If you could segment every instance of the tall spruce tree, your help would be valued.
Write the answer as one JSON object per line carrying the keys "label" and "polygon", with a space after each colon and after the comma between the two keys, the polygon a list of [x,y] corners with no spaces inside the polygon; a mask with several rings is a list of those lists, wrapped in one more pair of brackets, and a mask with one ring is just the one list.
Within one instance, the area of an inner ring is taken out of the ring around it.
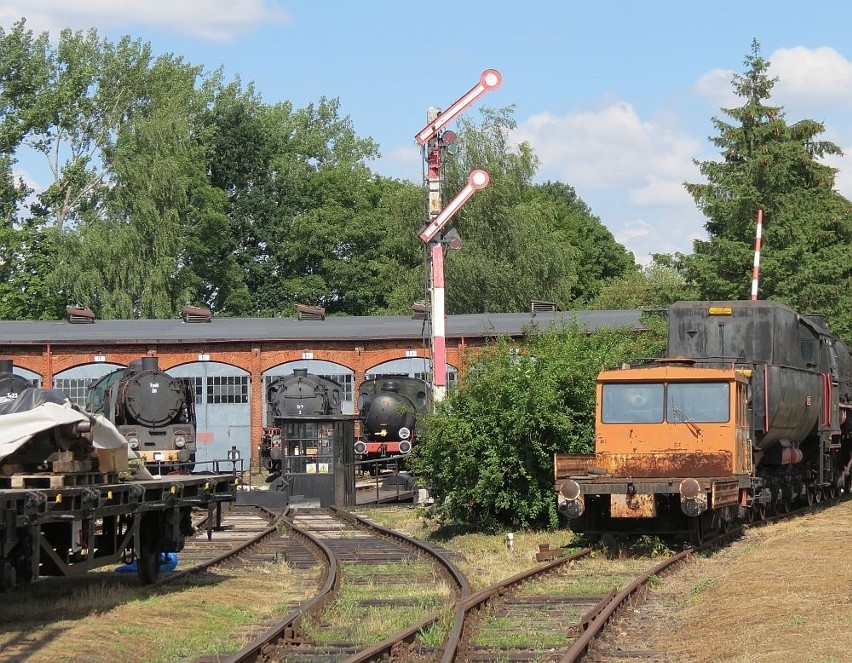
{"label": "tall spruce tree", "polygon": [[753,40],[751,53],[745,58],[746,72],[732,77],[733,91],[745,101],[741,107],[721,109],[734,122],[730,123],[716,117],[712,120],[719,133],[711,140],[721,151],[721,159],[696,162],[708,182],[684,184],[708,220],[705,225],[710,238],[694,242],[694,254],[683,259],[687,277],[703,299],[746,299],[750,291],[757,213],[762,208],[764,228],[759,286],[759,298],[780,300],[798,310],[826,314],[833,327],[848,337],[852,329],[852,263],[847,259],[852,247],[852,204],[834,190],[836,170],[819,161],[825,156],[842,154],[838,145],[816,138],[824,132],[824,124],[806,119],[791,124],[786,121],[782,107],[767,105],[777,79],[768,75],[770,62],[761,57],[759,42]]}

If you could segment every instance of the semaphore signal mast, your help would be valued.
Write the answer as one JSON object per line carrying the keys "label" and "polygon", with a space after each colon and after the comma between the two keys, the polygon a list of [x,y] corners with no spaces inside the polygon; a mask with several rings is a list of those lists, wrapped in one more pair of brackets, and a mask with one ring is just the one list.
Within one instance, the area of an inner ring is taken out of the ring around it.
{"label": "semaphore signal mast", "polygon": [[460,248],[460,240],[454,230],[445,230],[446,225],[452,217],[476,191],[486,187],[491,179],[486,170],[476,169],[469,174],[468,182],[446,207],[442,209],[441,192],[441,170],[443,153],[451,148],[455,141],[455,134],[444,129],[447,125],[489,90],[497,89],[502,83],[502,75],[495,68],[483,71],[477,84],[445,110],[430,108],[427,114],[428,124],[414,137],[423,148],[423,154],[426,165],[426,183],[428,200],[426,225],[419,231],[419,237],[427,245],[427,259],[430,265],[428,291],[430,298],[430,306],[433,397],[435,402],[442,401],[446,394],[446,363],[444,277],[444,245]]}

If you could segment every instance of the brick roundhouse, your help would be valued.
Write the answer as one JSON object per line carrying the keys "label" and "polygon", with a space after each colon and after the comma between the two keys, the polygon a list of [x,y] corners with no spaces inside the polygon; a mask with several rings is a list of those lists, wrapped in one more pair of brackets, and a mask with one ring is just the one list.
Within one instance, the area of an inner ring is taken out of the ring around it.
{"label": "brick roundhouse", "polygon": [[[160,368],[175,376],[192,378],[196,386],[196,408],[198,416],[199,461],[225,457],[227,450],[236,447],[243,457],[258,463],[258,446],[264,424],[265,388],[251,388],[299,368],[335,379],[344,386],[344,412],[355,413],[357,386],[367,377],[378,374],[403,373],[419,377],[429,376],[429,324],[421,319],[396,316],[325,317],[321,310],[302,306],[296,318],[213,318],[202,309],[185,309],[179,319],[97,320],[90,311],[70,308],[62,321],[0,321],[0,358],[12,359],[15,372],[42,386],[60,389],[82,406],[87,386],[99,377],[142,356],[157,357]],[[533,328],[541,329],[576,322],[587,330],[622,327],[641,328],[640,311],[534,311],[530,313],[456,315],[446,316],[448,385],[465,370],[471,354],[493,339],[504,334],[517,339]]]}

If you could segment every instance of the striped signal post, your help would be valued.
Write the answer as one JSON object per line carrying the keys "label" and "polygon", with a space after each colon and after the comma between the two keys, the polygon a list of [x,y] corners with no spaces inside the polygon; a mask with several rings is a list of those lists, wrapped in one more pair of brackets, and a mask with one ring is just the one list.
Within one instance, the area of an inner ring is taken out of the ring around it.
{"label": "striped signal post", "polygon": [[446,364],[443,250],[440,232],[449,220],[476,191],[487,186],[490,178],[486,171],[477,169],[469,174],[468,183],[445,209],[441,210],[441,165],[442,151],[450,141],[441,138],[455,138],[452,132],[444,131],[447,125],[488,91],[496,89],[502,84],[502,75],[496,69],[486,69],[480,76],[478,83],[445,110],[430,107],[427,117],[428,124],[415,135],[415,139],[423,148],[426,165],[426,182],[428,199],[427,214],[428,221],[418,234],[427,247],[427,259],[430,263],[428,292],[430,296],[433,397],[435,402],[442,401],[446,394]]}
{"label": "striped signal post", "polygon": [[753,276],[751,290],[751,295],[750,299],[755,302],[758,298],[758,285],[759,275],[760,255],[762,239],[763,210],[759,208],[757,218],[757,223],[753,269]]}

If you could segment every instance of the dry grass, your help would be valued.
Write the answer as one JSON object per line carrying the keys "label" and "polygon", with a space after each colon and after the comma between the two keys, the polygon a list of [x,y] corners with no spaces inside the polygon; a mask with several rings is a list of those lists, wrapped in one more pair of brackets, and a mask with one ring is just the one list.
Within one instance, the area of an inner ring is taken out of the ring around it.
{"label": "dry grass", "polygon": [[539,564],[535,558],[541,544],[548,544],[552,547],[575,546],[575,535],[567,530],[552,532],[513,532],[513,549],[509,551],[504,534],[499,535],[459,532],[440,528],[437,522],[423,518],[423,509],[413,508],[386,507],[363,510],[359,514],[381,525],[439,545],[455,554],[453,560],[467,576],[474,590],[488,586]]}
{"label": "dry grass", "polygon": [[[114,577],[94,578],[88,585],[84,602],[72,597],[67,600],[68,614],[63,617],[63,606],[54,611],[50,598],[39,596],[45,592],[36,582],[34,595],[26,592],[9,594],[0,619],[0,660],[25,660],[29,663],[56,663],[85,660],[94,663],[179,661],[238,649],[260,633],[273,614],[279,614],[316,592],[316,572],[295,571],[282,563],[209,574],[203,582],[182,591],[151,590],[114,582]],[[92,605],[96,606],[85,615],[75,614],[75,605]],[[28,622],[13,616],[23,611],[30,617]],[[46,615],[38,620],[39,609]]]}
{"label": "dry grass", "polygon": [[[748,532],[743,539],[712,557],[698,559],[666,578],[650,593],[659,604],[642,635],[648,648],[671,653],[672,661],[787,662],[840,663],[852,660],[852,649],[847,645],[852,622],[852,501],[816,514]],[[236,650],[264,630],[269,617],[315,593],[317,575],[278,564],[213,573],[192,588],[175,591],[138,588],[134,578],[98,571],[76,580],[48,579],[5,595],[0,603],[0,659],[32,663],[76,661],[171,662]],[[419,509],[392,508],[363,510],[362,514],[390,527],[435,542],[454,552],[457,563],[479,589],[535,565],[539,543],[568,547],[575,542],[571,532],[514,532],[514,551],[507,550],[504,535],[452,534],[421,518]],[[621,585],[648,562],[648,557],[612,559],[599,556],[529,585],[524,592],[550,594],[599,594]],[[77,594],[66,598],[56,587],[63,585]]]}
{"label": "dry grass", "polygon": [[654,640],[654,649],[676,654],[680,660],[702,662],[729,661],[738,662],[783,661],[837,663],[852,661],[852,569],[852,502],[848,501],[819,513],[748,531],[742,539],[714,556],[696,560],[674,576],[665,578],[659,590],[671,607],[668,614],[646,638]]}

